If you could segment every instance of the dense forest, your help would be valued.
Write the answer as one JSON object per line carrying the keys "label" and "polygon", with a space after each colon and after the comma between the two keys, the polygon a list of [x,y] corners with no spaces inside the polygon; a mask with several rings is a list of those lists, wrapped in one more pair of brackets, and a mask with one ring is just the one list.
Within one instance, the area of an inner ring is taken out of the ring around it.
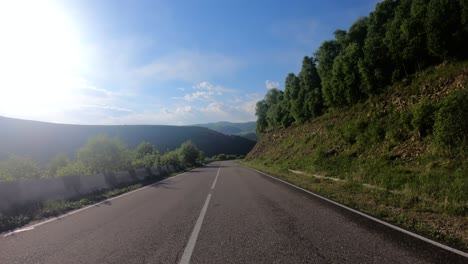
{"label": "dense forest", "polygon": [[[386,0],[377,4],[375,10],[367,17],[363,17],[354,22],[348,31],[337,29],[334,33],[335,39],[324,41],[312,57],[306,56],[302,62],[302,68],[298,75],[291,73],[285,79],[284,91],[272,88],[263,99],[256,104],[257,130],[258,134],[277,128],[284,128],[313,119],[330,110],[351,106],[368,98],[384,92],[388,86],[403,80],[412,74],[430,66],[449,61],[468,59],[468,1],[460,0]],[[460,133],[466,133],[468,129],[462,127]]]}

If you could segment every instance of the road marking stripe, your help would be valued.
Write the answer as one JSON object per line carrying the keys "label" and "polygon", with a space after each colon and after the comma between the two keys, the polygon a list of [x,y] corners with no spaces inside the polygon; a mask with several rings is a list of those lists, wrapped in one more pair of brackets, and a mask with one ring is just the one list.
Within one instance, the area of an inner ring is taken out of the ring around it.
{"label": "road marking stripe", "polygon": [[183,175],[187,173],[188,172],[184,172],[184,173],[179,174],[165,179],[151,184],[132,191],[125,193],[115,197],[113,197],[97,203],[81,208],[64,214],[44,221],[18,229],[15,230],[7,233],[3,235],[3,237],[7,237],[21,232],[28,231],[35,229],[37,227],[47,224],[56,220],[60,220],[64,218],[80,212],[96,206],[98,206],[114,200],[118,199],[136,192],[141,191],[150,187],[167,181]]}
{"label": "road marking stripe", "polygon": [[219,176],[222,162],[221,162],[218,169],[216,176],[211,188],[210,192],[207,197],[204,204],[193,230],[188,242],[185,248],[179,264],[187,264],[190,262],[191,256],[195,247],[196,243],[206,212],[212,195],[211,192],[214,189]]}
{"label": "road marking stripe", "polygon": [[182,264],[188,264],[189,262],[195,246],[196,242],[198,236],[207,210],[211,197],[211,192],[207,197],[204,205],[199,216],[191,235],[189,240],[184,250],[184,252],[181,259],[179,263]]}
{"label": "road marking stripe", "polygon": [[30,227],[26,228],[18,229],[12,232],[10,232],[4,235],[4,237],[5,237],[17,234],[18,233],[19,233],[32,230],[35,228],[33,227]]}
{"label": "road marking stripe", "polygon": [[221,166],[222,163],[220,163],[217,173],[217,174],[211,188],[212,191],[214,189],[218,178],[220,172]]}
{"label": "road marking stripe", "polygon": [[305,189],[270,175],[255,169],[243,166],[244,167],[251,170],[266,176],[303,191],[316,197],[338,206],[367,218],[374,221],[401,232],[411,236],[418,239],[422,240],[433,245],[441,248],[464,257],[468,257],[468,253],[464,252],[448,246],[427,238],[417,234],[404,229],[381,220],[346,206],[317,194]]}

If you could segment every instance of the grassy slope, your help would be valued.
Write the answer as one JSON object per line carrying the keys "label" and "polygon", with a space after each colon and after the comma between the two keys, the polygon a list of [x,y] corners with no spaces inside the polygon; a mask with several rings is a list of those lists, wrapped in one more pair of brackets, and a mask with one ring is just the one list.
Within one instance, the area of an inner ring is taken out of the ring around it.
{"label": "grassy slope", "polygon": [[[466,149],[445,149],[437,145],[431,132],[423,133],[414,128],[412,122],[415,111],[423,100],[427,104],[437,106],[443,98],[454,92],[468,88],[468,62],[440,65],[417,74],[389,88],[386,94],[374,97],[349,109],[339,109],[330,112],[306,124],[269,132],[264,134],[256,146],[247,157],[245,163],[356,208],[432,238],[462,249],[468,249],[468,162]],[[325,176],[340,179],[321,178],[316,176]],[[301,171],[293,173],[289,169]]]}

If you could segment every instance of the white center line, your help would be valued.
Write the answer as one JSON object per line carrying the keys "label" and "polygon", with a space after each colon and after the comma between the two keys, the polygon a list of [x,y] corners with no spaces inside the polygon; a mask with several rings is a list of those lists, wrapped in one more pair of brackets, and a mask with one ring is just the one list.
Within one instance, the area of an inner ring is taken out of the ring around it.
{"label": "white center line", "polygon": [[[187,244],[185,248],[179,264],[189,264],[199,233],[206,213],[212,194],[210,192],[207,197],[204,204],[191,235]],[[212,185],[211,190],[213,190],[216,184],[217,180],[218,179],[221,167],[221,162],[220,164],[215,179]]]}
{"label": "white center line", "polygon": [[215,187],[216,183],[219,176],[220,171],[221,167],[221,163],[218,169],[217,174],[214,181],[212,186],[211,189],[212,191]]}
{"label": "white center line", "polygon": [[203,220],[206,213],[209,202],[211,198],[211,192],[207,197],[204,205],[197,221],[193,230],[190,238],[186,246],[180,262],[180,264],[188,264],[189,262],[195,246],[198,235],[200,231]]}

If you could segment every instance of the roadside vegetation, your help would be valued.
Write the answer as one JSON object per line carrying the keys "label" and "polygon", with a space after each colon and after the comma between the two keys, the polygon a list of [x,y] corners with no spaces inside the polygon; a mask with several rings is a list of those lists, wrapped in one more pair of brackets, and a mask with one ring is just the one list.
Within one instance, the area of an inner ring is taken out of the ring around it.
{"label": "roadside vegetation", "polygon": [[[58,177],[63,177],[71,175],[88,175],[134,169],[156,167],[164,165],[173,165],[179,172],[201,165],[205,162],[204,154],[190,141],[184,142],[179,148],[162,154],[151,144],[147,142],[141,142],[134,150],[130,150],[117,138],[111,138],[103,134],[89,139],[86,145],[77,150],[76,159],[71,161],[65,154],[59,154],[45,166],[41,167],[32,159],[14,156],[0,162],[0,181],[11,181]],[[154,182],[171,175],[160,175],[159,177],[149,178],[143,181],[120,186],[111,190],[103,190],[66,200],[52,200],[31,202],[11,209],[5,212],[0,212],[0,233],[17,228],[33,221],[62,214],[124,193]]]}
{"label": "roadside vegetation", "polygon": [[468,50],[460,47],[468,46],[468,6],[466,1],[402,1],[382,1],[369,16],[357,20],[348,31],[336,30],[334,40],[323,42],[313,57],[305,57],[301,71],[297,76],[292,73],[287,76],[284,91],[273,89],[257,105],[257,129],[259,142],[246,158],[245,163],[343,203],[432,238],[464,249],[468,247]]}

